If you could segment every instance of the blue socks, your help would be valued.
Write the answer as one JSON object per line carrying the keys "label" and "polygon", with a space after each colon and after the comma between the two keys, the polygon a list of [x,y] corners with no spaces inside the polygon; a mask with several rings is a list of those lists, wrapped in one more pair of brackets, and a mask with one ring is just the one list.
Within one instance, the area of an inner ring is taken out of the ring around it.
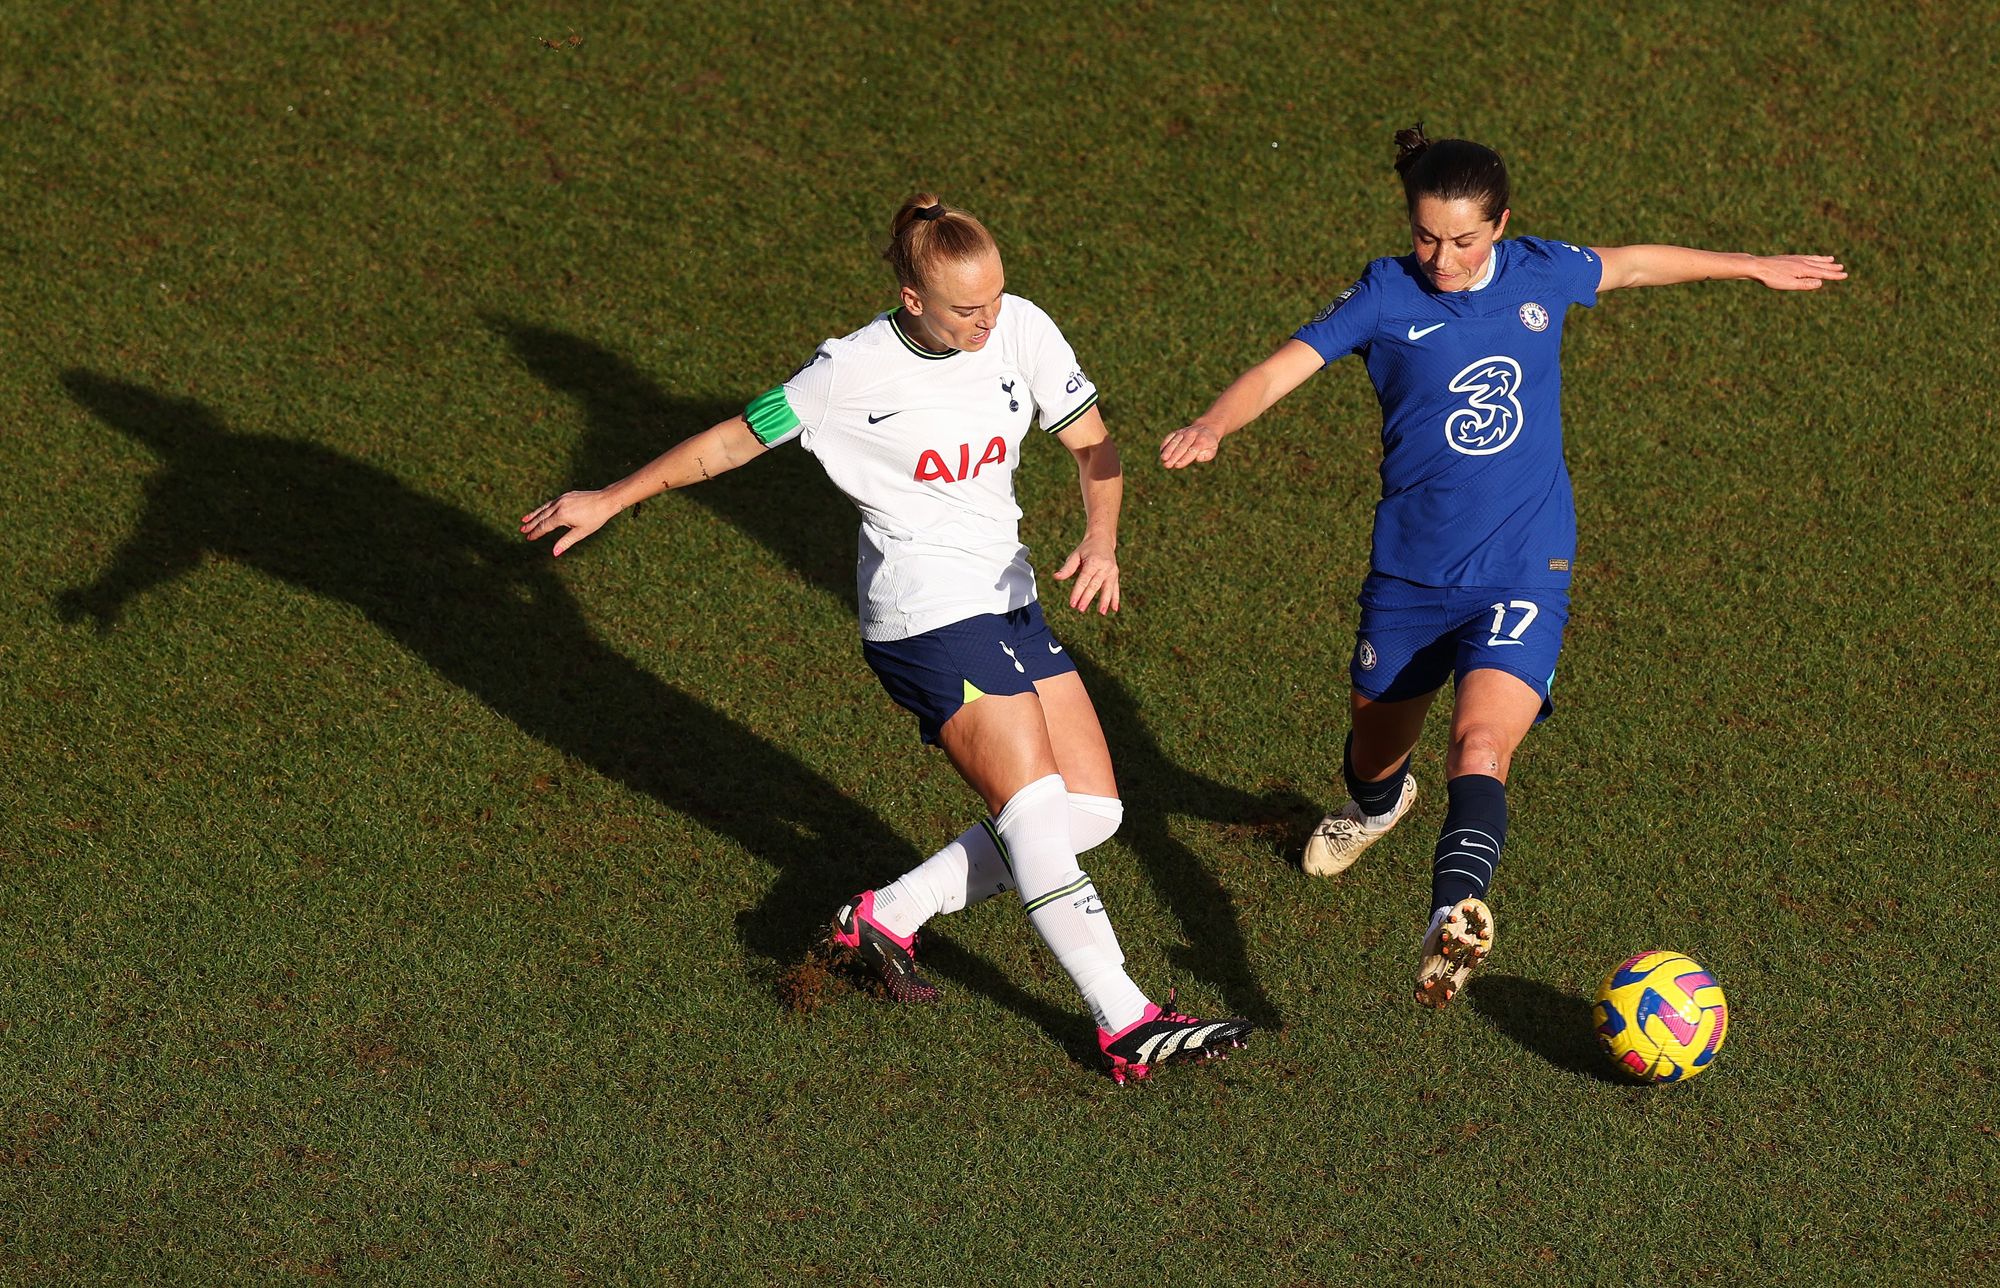
{"label": "blue socks", "polygon": [[1481,774],[1466,774],[1447,781],[1448,805],[1446,818],[1434,852],[1431,908],[1451,907],[1466,897],[1483,897],[1489,887],[1506,837],[1507,811],[1505,785],[1499,780]]}
{"label": "blue socks", "polygon": [[1371,783],[1360,780],[1353,769],[1351,758],[1352,735],[1350,732],[1344,745],[1342,771],[1349,794],[1367,816],[1380,817],[1391,812],[1400,796],[1403,782],[1408,770],[1409,756],[1385,778],[1378,782]]}
{"label": "blue socks", "polygon": [[[1484,897],[1490,886],[1505,840],[1508,820],[1505,783],[1482,774],[1465,774],[1447,781],[1448,804],[1446,817],[1433,855],[1431,908],[1451,907],[1467,897]],[[1409,763],[1408,758],[1383,780],[1371,783],[1358,779],[1351,762],[1352,734],[1343,749],[1342,772],[1351,797],[1368,817],[1389,815],[1399,798]]]}

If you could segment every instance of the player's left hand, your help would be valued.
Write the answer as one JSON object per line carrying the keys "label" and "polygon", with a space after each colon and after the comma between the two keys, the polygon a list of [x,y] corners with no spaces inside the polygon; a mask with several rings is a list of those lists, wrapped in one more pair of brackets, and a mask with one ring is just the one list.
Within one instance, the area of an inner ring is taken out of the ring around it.
{"label": "player's left hand", "polygon": [[1078,611],[1087,611],[1095,599],[1100,616],[1119,610],[1119,571],[1113,544],[1086,536],[1053,575],[1058,582],[1075,579],[1069,598],[1070,607]]}
{"label": "player's left hand", "polygon": [[1768,287],[1778,290],[1816,290],[1826,282],[1844,280],[1847,275],[1843,265],[1830,256],[1814,255],[1759,256],[1754,277]]}
{"label": "player's left hand", "polygon": [[1195,423],[1169,434],[1163,442],[1160,455],[1162,464],[1166,469],[1181,469],[1192,463],[1213,461],[1219,449],[1220,435],[1214,430],[1199,423]]}

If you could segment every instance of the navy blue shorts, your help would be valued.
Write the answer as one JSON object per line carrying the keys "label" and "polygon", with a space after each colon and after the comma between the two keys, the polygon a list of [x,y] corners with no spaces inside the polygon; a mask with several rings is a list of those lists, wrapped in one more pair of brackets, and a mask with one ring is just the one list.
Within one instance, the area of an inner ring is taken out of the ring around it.
{"label": "navy blue shorts", "polygon": [[965,705],[984,696],[1005,696],[1033,691],[1034,682],[1077,670],[1074,664],[1048,628],[1038,603],[1006,613],[976,616],[897,641],[863,642],[863,655],[891,698],[918,717],[923,742],[937,744],[940,729]]}
{"label": "navy blue shorts", "polygon": [[1432,693],[1449,677],[1457,681],[1475,669],[1498,669],[1522,679],[1543,698],[1538,722],[1553,713],[1551,691],[1569,607],[1568,592],[1559,589],[1433,588],[1371,572],[1358,597],[1361,613],[1350,671],[1354,690],[1372,701],[1397,701]]}

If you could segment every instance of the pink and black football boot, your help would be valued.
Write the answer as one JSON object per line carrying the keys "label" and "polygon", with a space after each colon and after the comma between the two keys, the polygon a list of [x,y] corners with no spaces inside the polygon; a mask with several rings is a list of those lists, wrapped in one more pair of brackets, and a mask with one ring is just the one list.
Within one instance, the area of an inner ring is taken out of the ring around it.
{"label": "pink and black football boot", "polygon": [[918,974],[914,963],[915,936],[897,936],[873,919],[875,892],[867,891],[849,900],[835,914],[826,943],[832,955],[850,963],[877,979],[890,1000],[907,1003],[928,1003],[938,999],[941,990]]}
{"label": "pink and black football boot", "polygon": [[1141,1018],[1115,1033],[1098,1030],[1099,1044],[1110,1065],[1109,1073],[1117,1084],[1147,1079],[1158,1066],[1177,1060],[1219,1058],[1229,1050],[1242,1047],[1254,1024],[1243,1018],[1207,1021],[1172,1011],[1174,993],[1170,989],[1166,1007],[1149,1004]]}

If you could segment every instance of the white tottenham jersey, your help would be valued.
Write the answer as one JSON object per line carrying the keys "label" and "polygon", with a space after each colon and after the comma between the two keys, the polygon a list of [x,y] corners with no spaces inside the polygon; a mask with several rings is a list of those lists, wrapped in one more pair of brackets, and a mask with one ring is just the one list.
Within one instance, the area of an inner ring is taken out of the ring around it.
{"label": "white tottenham jersey", "polygon": [[1013,480],[1023,438],[1034,416],[1050,434],[1069,426],[1096,402],[1096,392],[1059,330],[1043,311],[1027,299],[1006,295],[988,342],[978,352],[925,350],[904,333],[893,310],[844,338],[826,340],[800,371],[750,404],[745,418],[767,447],[798,439],[861,512],[857,575],[862,637],[875,642],[899,640],[978,615],[1011,611],[1035,601],[1035,580],[1017,533],[1021,512],[1014,499]]}

